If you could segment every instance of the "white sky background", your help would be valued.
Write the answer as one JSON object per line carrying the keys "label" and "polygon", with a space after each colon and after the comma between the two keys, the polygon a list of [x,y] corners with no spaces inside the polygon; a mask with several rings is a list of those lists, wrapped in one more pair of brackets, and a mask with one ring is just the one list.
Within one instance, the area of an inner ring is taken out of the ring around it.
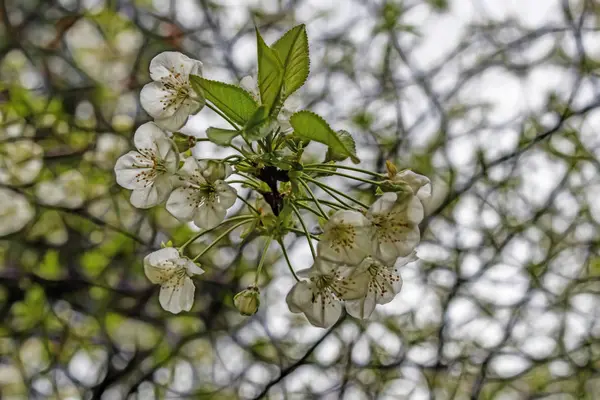
{"label": "white sky background", "polygon": [[[543,109],[549,92],[556,91],[566,97],[573,86],[573,75],[567,70],[554,67],[540,67],[520,79],[500,68],[492,68],[467,84],[446,104],[488,102],[491,106],[489,113],[468,113],[460,123],[449,126],[449,154],[436,154],[433,161],[441,169],[451,165],[460,172],[458,184],[468,181],[475,171],[473,161],[477,150],[481,149],[489,161],[514,150],[517,144],[519,124],[505,125],[506,121],[520,121],[528,115]],[[449,336],[457,341],[472,341],[487,349],[500,344],[513,305],[523,300],[531,284],[524,268],[529,262],[538,260],[539,231],[533,226],[512,241],[487,271],[464,287],[466,296],[458,295],[450,304],[448,315]],[[559,0],[454,0],[448,13],[436,14],[421,5],[404,14],[403,22],[417,27],[422,35],[399,34],[399,41],[406,50],[413,65],[424,70],[439,64],[465,33],[468,23],[515,18],[532,29],[552,22],[562,24]],[[307,23],[309,41],[338,31],[354,20],[352,27],[344,36],[355,44],[359,52],[355,66],[360,89],[340,76],[332,77],[333,94],[313,109],[327,117],[334,127],[354,130],[345,117],[365,105],[364,94],[372,91],[374,69],[382,58],[384,38],[371,38],[374,20],[371,9],[360,2],[309,0],[301,3],[295,14],[297,21]],[[389,394],[408,399],[428,399],[420,373],[410,363],[426,365],[435,361],[436,351],[433,341],[408,349],[377,320],[379,315],[403,315],[414,311],[416,327],[422,328],[439,323],[441,315],[440,301],[434,287],[450,287],[456,278],[442,268],[425,281],[421,261],[403,268],[404,288],[394,301],[377,309],[365,336],[359,339],[351,358],[358,362],[369,360],[368,340],[378,341],[393,356],[408,350],[405,377],[389,386]],[[476,209],[479,199],[465,194],[455,209],[456,226],[435,220],[429,228],[437,240],[421,243],[418,254],[426,262],[444,265],[457,245],[477,249],[482,239],[481,226],[492,227],[502,223],[494,208]],[[523,317],[514,329],[513,338],[530,357],[545,357],[555,349],[559,315],[546,309],[552,297],[534,289]],[[530,151],[520,162],[519,171],[523,179],[518,188],[520,195],[534,205],[544,204],[566,170],[564,165],[548,158],[542,151]],[[406,158],[413,152],[421,152],[440,127],[431,105],[420,89],[412,85],[402,92],[402,114],[406,126],[417,125],[404,145]],[[284,263],[279,263],[279,276],[262,293],[261,316],[266,319],[270,336],[288,335],[292,316],[283,299],[294,282]],[[566,348],[576,347],[589,331],[600,332],[600,324],[591,322],[597,319],[598,298],[583,294],[574,297],[567,315]],[[584,263],[576,252],[566,249],[553,263],[544,283],[550,293],[559,294]],[[491,49],[482,46],[444,65],[430,81],[433,90],[443,95],[456,84],[458,73],[476,62],[477,58]],[[276,11],[276,1],[220,1],[228,10],[224,32],[236,33],[247,20],[246,9],[259,5],[264,10]],[[244,350],[224,338],[216,347],[222,360],[227,360],[221,371],[223,384],[248,365]],[[286,380],[288,391],[308,386],[326,389],[339,380],[307,366],[292,373]],[[317,359],[325,364],[359,335],[358,326],[346,322],[339,337],[329,337],[315,352]],[[238,42],[231,57],[239,69],[255,71],[256,47],[253,35],[249,35]],[[322,48],[312,45],[311,53],[311,77],[299,95],[310,99],[322,89]],[[491,365],[496,374],[508,376],[518,373],[529,365],[526,359],[514,354],[496,356]],[[599,153],[600,114],[596,110],[581,126],[581,137],[590,152]],[[189,29],[203,22],[195,0],[179,0],[174,11],[180,22]],[[189,121],[185,131],[203,138],[208,126],[227,126],[207,108]],[[555,199],[564,214],[553,223],[569,224],[582,200],[565,191]],[[475,250],[464,258],[460,270],[463,278],[477,274],[486,260],[486,253]],[[380,98],[366,104],[368,110],[377,115],[377,125],[396,119],[395,108]],[[591,166],[572,176],[586,187],[585,195],[597,200],[600,184]],[[325,332],[307,324],[291,331],[291,338],[299,343],[311,344]],[[555,39],[547,37],[526,48],[520,56],[525,60],[537,59],[551,48]],[[297,270],[309,267],[311,257],[306,243],[300,240],[290,254]],[[231,81],[230,73],[219,67],[222,60],[201,59],[204,63],[204,77]],[[246,372],[246,378],[261,386],[278,373],[255,365]],[[183,363],[178,368],[173,386],[182,391],[190,390],[192,381],[189,365]],[[582,105],[600,95],[598,85],[585,83],[573,105]],[[198,157],[219,157],[229,153],[209,143],[202,143],[195,150]],[[600,57],[600,34],[586,33],[584,43],[588,54]],[[516,195],[513,208],[502,211],[519,219],[530,218],[529,209]],[[266,334],[258,322],[238,334],[243,342]],[[473,299],[499,306],[494,318],[484,317]],[[359,155],[367,168],[372,163],[373,153],[365,141],[359,148]],[[412,79],[410,70],[400,63],[394,74],[399,79]],[[438,197],[443,197],[447,190],[440,177],[432,177]],[[596,200],[589,203],[593,217],[600,221],[600,203]],[[168,1],[153,0],[159,13],[169,13]],[[476,129],[482,119],[504,127],[496,129]],[[82,355],[72,360],[80,366],[90,365],[91,358]],[[559,148],[568,153],[570,144],[557,138],[552,141]],[[446,353],[450,357],[461,350],[449,340]],[[508,172],[500,165],[491,174],[501,179]],[[574,52],[574,42],[565,37],[564,50]],[[247,384],[244,395],[254,395],[258,387]],[[582,226],[580,237],[593,236],[595,232]],[[565,366],[556,362],[556,373],[565,373]],[[351,390],[353,400],[363,398],[359,392]],[[549,115],[546,122],[550,126],[556,121]],[[276,39],[268,33],[265,38],[268,43]]]}

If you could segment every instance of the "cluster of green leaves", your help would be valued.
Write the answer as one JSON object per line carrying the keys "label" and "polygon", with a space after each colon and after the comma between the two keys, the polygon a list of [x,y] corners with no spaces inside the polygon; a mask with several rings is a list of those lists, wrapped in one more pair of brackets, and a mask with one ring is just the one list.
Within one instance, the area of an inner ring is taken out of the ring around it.
{"label": "cluster of green leaves", "polygon": [[[229,121],[233,129],[210,127],[207,131],[208,140],[220,145],[229,145],[234,138],[241,135],[247,143],[265,139],[270,143],[277,132],[276,120],[279,113],[288,97],[302,87],[308,78],[310,65],[308,40],[305,25],[298,25],[287,32],[269,47],[256,29],[259,99],[255,97],[240,86],[208,79],[194,75],[190,76],[191,85],[196,92],[201,95]],[[281,145],[286,144],[293,150],[297,150],[296,144],[302,141],[302,148],[312,140],[329,146],[326,161],[340,161],[350,158],[353,162],[358,163],[354,139],[347,131],[334,131],[323,118],[312,112],[302,109],[291,116],[290,123],[293,129],[292,141],[281,141]]]}

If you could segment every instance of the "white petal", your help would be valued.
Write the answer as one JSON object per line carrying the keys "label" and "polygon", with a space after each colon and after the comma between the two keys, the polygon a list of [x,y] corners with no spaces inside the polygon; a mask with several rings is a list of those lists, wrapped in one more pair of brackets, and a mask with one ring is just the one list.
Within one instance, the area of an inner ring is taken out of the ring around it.
{"label": "white petal", "polygon": [[199,227],[205,229],[210,229],[216,226],[222,222],[225,218],[226,214],[226,209],[222,208],[220,205],[213,201],[206,201],[199,205],[193,218],[194,223]]}
{"label": "white petal", "polygon": [[167,103],[167,99],[170,99],[173,95],[172,91],[166,88],[164,84],[160,82],[152,82],[145,85],[140,92],[140,102],[145,111],[153,118],[164,118],[172,116],[177,110],[177,104]]}
{"label": "white petal", "polygon": [[397,174],[394,178],[395,181],[401,181],[406,182],[421,201],[428,200],[431,196],[431,183],[430,179],[425,176],[415,173],[410,170],[406,170]]}
{"label": "white petal", "polygon": [[186,275],[174,275],[170,280],[164,283],[161,287],[159,297],[159,301],[162,307],[166,310],[176,314],[182,311],[182,310],[189,311],[193,304],[195,287],[191,279]]}
{"label": "white petal", "polygon": [[424,216],[424,211],[422,203],[416,196],[413,196],[406,206],[407,220],[415,224],[419,224],[423,220]]}
{"label": "white petal", "polygon": [[205,271],[192,261],[190,259],[184,258],[184,261],[187,272],[189,276],[196,275],[200,275],[204,273]]}
{"label": "white petal", "polygon": [[194,302],[195,286],[193,282],[190,278],[186,276],[183,280],[183,285],[180,294],[180,306],[183,311],[190,311],[192,307]]}
{"label": "white petal", "polygon": [[179,253],[175,248],[171,247],[166,247],[159,250],[153,252],[147,255],[144,259],[144,264],[146,264],[154,266],[158,266],[165,263],[167,261],[172,261],[176,260],[180,257]]}
{"label": "white petal", "polygon": [[315,297],[315,301],[311,305],[311,306],[304,309],[304,313],[311,324],[318,327],[327,328],[333,325],[340,318],[342,311],[342,305],[340,301],[331,296],[327,296],[327,292],[319,292]]}
{"label": "white petal", "polygon": [[317,290],[309,282],[301,281],[295,285],[286,297],[286,301],[291,312],[296,313],[304,313],[311,324],[316,326],[325,328],[331,326],[338,320],[341,315],[342,309],[341,303],[327,291],[322,292]]}
{"label": "white petal", "polygon": [[173,189],[173,185],[171,175],[165,174],[164,173],[158,175],[154,181],[153,185],[156,189],[157,193],[157,203],[159,204],[165,202],[169,196]]}
{"label": "white petal", "polygon": [[180,130],[186,123],[190,114],[187,109],[183,107],[179,107],[172,116],[161,118],[156,118],[155,123],[160,127],[165,130],[173,132]]}
{"label": "white petal", "polygon": [[217,200],[221,208],[227,209],[234,205],[237,199],[237,191],[232,187],[223,181],[216,181],[215,184],[215,189],[217,193]]}
{"label": "white petal", "polygon": [[411,254],[420,241],[420,234],[418,226],[413,226],[415,227],[399,230],[393,240],[383,240],[373,239],[373,255],[377,258],[381,259],[385,264],[393,264],[398,257],[404,257]]}
{"label": "white petal", "polygon": [[157,147],[156,142],[161,139],[168,138],[165,132],[158,127],[154,122],[148,122],[141,125],[136,131],[134,135],[134,143],[137,149],[149,149],[157,152]]}
{"label": "white petal", "polygon": [[303,308],[312,301],[312,291],[311,286],[308,282],[304,281],[300,281],[295,284],[290,291],[286,297],[286,302],[291,312],[295,313],[299,313],[303,312]]}
{"label": "white petal", "polygon": [[207,182],[202,174],[202,168],[200,164],[196,159],[192,157],[188,157],[184,162],[184,164],[180,170],[178,171],[178,175],[182,176],[186,180],[193,182],[199,185],[207,184]]}
{"label": "white petal", "polygon": [[173,191],[167,201],[166,206],[167,211],[177,218],[186,221],[191,221],[197,208],[198,203],[197,199],[198,193],[196,189],[188,187],[181,187],[174,190]]}
{"label": "white petal", "polygon": [[368,212],[368,215],[373,215],[388,212],[393,208],[396,202],[397,198],[396,193],[386,192],[378,199],[372,204]]}
{"label": "white petal", "polygon": [[130,202],[134,207],[143,209],[152,207],[159,204],[158,198],[158,192],[155,186],[153,185],[140,189],[136,189],[132,191],[130,198]]}
{"label": "white petal", "polygon": [[114,167],[117,183],[121,186],[129,190],[145,188],[149,183],[144,177],[144,175],[150,174],[152,170],[152,163],[147,159],[135,151],[130,151],[118,159]]}
{"label": "white petal", "polygon": [[401,267],[418,260],[417,256],[416,251],[413,250],[410,254],[405,257],[399,257],[396,261],[394,266],[397,268]]}
{"label": "white petal", "polygon": [[370,251],[369,223],[365,216],[358,212],[344,210],[335,213],[324,226],[324,232],[322,235],[317,248],[319,256],[331,261],[342,263],[346,263],[354,265],[360,263]]}
{"label": "white petal", "polygon": [[369,293],[364,297],[356,300],[346,301],[345,306],[348,313],[352,316],[359,319],[366,319],[370,317],[375,308],[376,304],[375,298],[372,293]]}
{"label": "white petal", "polygon": [[171,51],[167,51],[159,54],[152,59],[149,67],[151,79],[156,81],[169,76],[174,72],[186,75],[192,74],[197,75],[201,75],[202,71],[202,64],[200,61],[192,59],[181,53]]}
{"label": "white petal", "polygon": [[326,230],[330,226],[334,226],[340,224],[346,224],[354,226],[366,226],[370,223],[368,221],[362,213],[356,211],[346,210],[340,210],[333,214],[323,229]]}

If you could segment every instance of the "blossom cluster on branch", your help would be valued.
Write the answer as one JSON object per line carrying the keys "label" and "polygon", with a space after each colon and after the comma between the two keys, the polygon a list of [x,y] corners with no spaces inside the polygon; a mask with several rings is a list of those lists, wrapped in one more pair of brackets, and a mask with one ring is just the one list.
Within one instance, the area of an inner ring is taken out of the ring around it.
{"label": "blossom cluster on branch", "polygon": [[[202,78],[202,63],[178,52],[163,52],[150,62],[151,81],[141,91],[141,105],[154,120],[139,127],[133,136],[136,149],[119,158],[114,168],[118,185],[131,191],[130,203],[137,208],[149,208],[164,204],[167,211],[182,222],[192,222],[202,230],[178,247],[169,245],[144,257],[144,271],[151,282],[160,285],[159,302],[164,309],[174,313],[192,310],[195,288],[192,278],[203,273],[201,257],[239,227],[246,226],[242,238],[260,236],[264,237],[264,249],[256,270],[254,285],[234,296],[234,304],[243,315],[254,315],[260,304],[258,281],[272,241],[278,243],[296,283],[285,300],[293,313],[304,313],[312,325],[330,327],[341,315],[344,306],[349,314],[357,318],[369,318],[376,305],[390,302],[403,286],[399,268],[416,259],[415,249],[420,239],[419,224],[424,216],[423,204],[432,193],[429,179],[409,170],[399,171],[388,161],[386,174],[341,163],[348,159],[357,164],[356,146],[350,132],[333,130],[323,118],[307,110],[289,111],[295,108],[287,98],[305,83],[309,73],[308,39],[304,25],[298,25],[268,47],[257,30],[258,76],[256,85],[245,78],[239,86]],[[200,111],[205,105],[231,125],[231,129],[210,127],[204,140],[178,133],[190,116]],[[306,236],[313,259],[312,267],[297,272],[287,253],[283,237],[291,233]],[[370,205],[324,182],[322,178],[332,176],[356,181],[372,186],[379,198]],[[238,154],[221,159],[197,159],[189,149],[202,140],[234,149]],[[311,140],[327,145],[323,162],[310,164],[302,154]],[[210,232],[221,232],[200,252],[190,259],[186,254],[187,246]],[[236,192],[233,183],[239,183],[253,191],[260,206],[254,206]],[[248,213],[227,218],[227,211],[239,200],[246,204]],[[311,213],[321,225],[320,229],[310,230]]]}

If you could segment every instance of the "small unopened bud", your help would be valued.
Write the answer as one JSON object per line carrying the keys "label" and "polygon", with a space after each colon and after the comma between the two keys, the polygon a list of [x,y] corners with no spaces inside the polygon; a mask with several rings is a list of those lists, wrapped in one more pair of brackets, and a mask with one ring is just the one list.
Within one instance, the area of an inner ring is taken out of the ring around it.
{"label": "small unopened bud", "polygon": [[394,177],[397,173],[398,172],[397,168],[390,160],[386,160],[386,166],[388,174],[388,176],[390,179]]}
{"label": "small unopened bud", "polygon": [[234,304],[237,309],[241,314],[246,316],[250,316],[256,313],[259,307],[260,303],[260,293],[258,287],[254,286],[249,286],[248,288],[240,292],[234,296]]}

